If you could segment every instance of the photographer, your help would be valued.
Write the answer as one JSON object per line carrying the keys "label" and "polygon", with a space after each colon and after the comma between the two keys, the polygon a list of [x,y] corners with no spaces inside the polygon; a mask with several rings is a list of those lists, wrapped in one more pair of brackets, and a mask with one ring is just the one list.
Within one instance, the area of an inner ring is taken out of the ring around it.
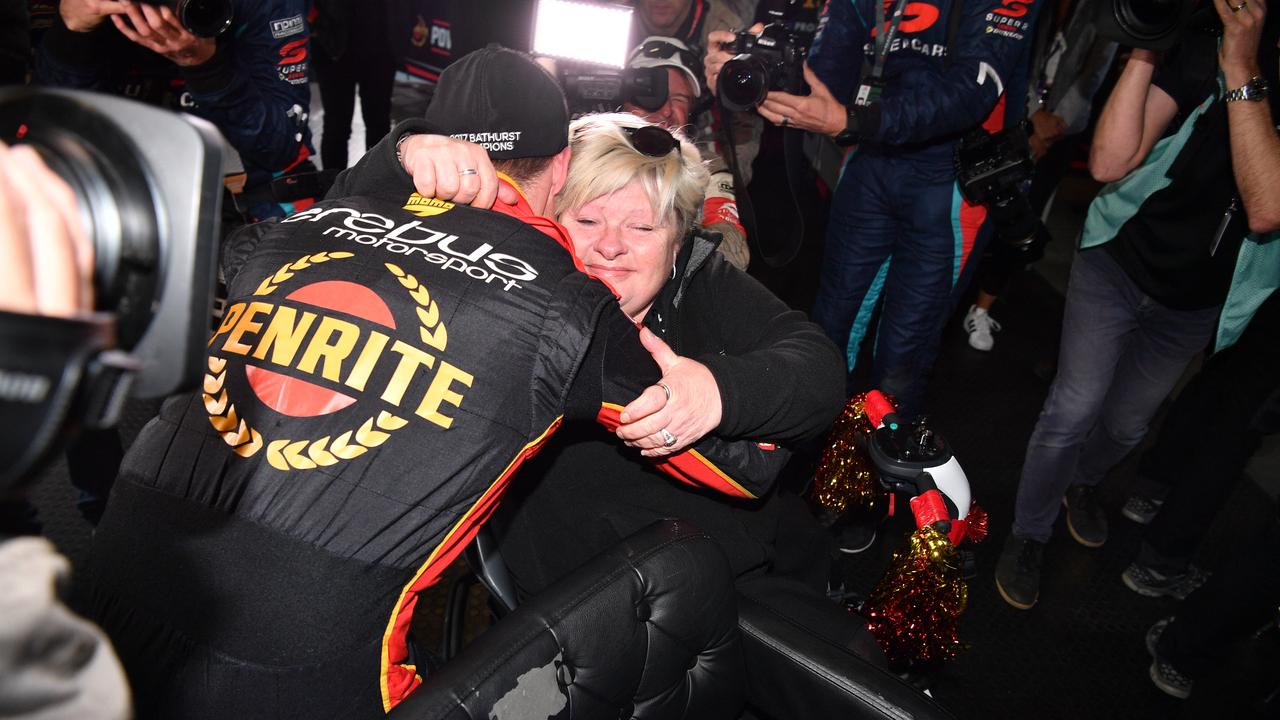
{"label": "photographer", "polygon": [[[128,689],[118,661],[100,630],[71,613],[58,597],[69,576],[69,563],[44,538],[10,535],[10,528],[0,527],[0,716],[7,718],[111,718],[129,717]],[[64,182],[51,172],[30,147],[9,148],[0,142],[0,264],[5,292],[0,295],[0,314],[73,318],[91,311],[93,249],[76,214],[76,200]],[[19,477],[18,486],[0,485],[0,498],[22,494],[25,478]],[[0,395],[0,405],[23,400]]]}
{"label": "photographer", "polygon": [[[628,61],[628,69],[657,69],[667,74],[667,93],[665,101],[653,110],[642,107],[631,96],[624,99],[623,110],[674,131],[686,129],[691,132],[695,129],[689,126],[692,111],[699,103],[703,90],[696,71],[698,64],[691,50],[679,39],[654,36],[647,39],[633,50]],[[737,269],[745,271],[750,261],[750,253],[745,232],[739,220],[733,174],[725,161],[710,142],[697,143],[699,151],[710,173],[703,206],[702,226],[721,235],[722,239],[717,248]]]}
{"label": "photographer", "polygon": [[1223,28],[1222,37],[1193,28],[1163,61],[1150,51],[1135,48],[1099,118],[1089,161],[1095,178],[1111,182],[1091,204],[1068,286],[1058,371],[1030,441],[1019,486],[1013,526],[996,570],[996,584],[1005,600],[1019,609],[1029,609],[1038,598],[1043,550],[1062,504],[1067,507],[1067,526],[1074,540],[1093,548],[1107,540],[1107,517],[1097,503],[1095,488],[1109,470],[1143,439],[1151,419],[1192,358],[1211,342],[1216,351],[1232,344],[1269,292],[1280,285],[1280,139],[1276,132],[1277,102],[1274,92],[1280,67],[1277,39],[1280,23],[1266,15],[1266,0],[1213,0]]}
{"label": "photographer", "polygon": [[239,153],[247,175],[240,201],[245,215],[255,220],[284,216],[305,205],[275,202],[270,183],[274,176],[315,169],[307,159],[313,154],[306,117],[310,99],[308,84],[309,34],[305,18],[307,3],[302,0],[225,0],[229,24],[223,30],[217,21],[197,30],[217,37],[198,36],[183,24],[168,3],[123,0],[61,0],[58,21],[45,35],[37,56],[36,79],[41,84],[96,90],[131,97],[174,110],[189,112],[211,121]]}
{"label": "photographer", "polygon": [[[898,397],[900,412],[909,417],[919,413],[925,380],[949,311],[953,286],[978,240],[987,210],[962,202],[956,190],[953,151],[959,136],[980,126],[995,130],[1020,117],[1020,102],[1004,103],[1005,96],[1022,97],[1014,82],[1024,76],[1032,23],[1040,3],[973,1],[964,5],[915,3],[860,0],[827,4],[804,71],[810,95],[770,92],[756,110],[769,122],[831,136],[841,145],[859,144],[836,188],[813,317],[840,348],[847,348],[851,370],[882,287],[885,294],[870,384]],[[706,77],[713,86],[730,53],[720,49],[707,54]],[[711,45],[733,42],[732,34],[712,33]]]}

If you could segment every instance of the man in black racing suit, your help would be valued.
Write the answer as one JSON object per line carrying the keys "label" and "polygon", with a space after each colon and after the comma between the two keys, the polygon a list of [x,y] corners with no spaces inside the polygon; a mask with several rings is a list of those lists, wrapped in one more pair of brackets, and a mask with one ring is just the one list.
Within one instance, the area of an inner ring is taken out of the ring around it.
{"label": "man in black racing suit", "polygon": [[[614,427],[620,408],[661,376],[609,289],[580,271],[563,227],[542,216],[568,167],[567,112],[556,82],[524,55],[492,47],[462,59],[445,72],[432,107],[453,110],[403,124],[371,152],[368,163],[394,172],[368,174],[359,188],[341,177],[336,188],[351,195],[322,202],[279,223],[256,226],[237,237],[225,259],[230,295],[225,318],[211,339],[202,393],[169,402],[131,449],[94,540],[94,613],[116,644],[135,687],[139,717],[226,718],[234,717],[379,718],[422,682],[407,636],[418,593],[433,584],[489,516],[514,472],[566,418],[595,418]],[[395,159],[396,139],[409,132],[471,132],[499,139],[500,155],[551,158],[549,167],[519,185],[521,203],[500,213],[420,197]],[[708,437],[686,452],[662,458],[658,466],[681,479],[744,497],[765,490],[785,456],[749,442],[729,443]]]}
{"label": "man in black racing suit", "polygon": [[180,26],[169,7],[111,0],[61,0],[53,26],[44,34],[36,65],[36,80],[41,84],[96,90],[133,98],[178,111],[189,112],[212,122],[240,155],[247,176],[241,201],[253,219],[280,218],[303,208],[311,201],[277,204],[271,196],[270,183],[275,176],[314,168],[307,160],[313,153],[306,115],[310,99],[308,80],[309,33],[306,17],[308,3],[303,0],[228,0],[233,13],[230,27],[215,38],[198,38]]}

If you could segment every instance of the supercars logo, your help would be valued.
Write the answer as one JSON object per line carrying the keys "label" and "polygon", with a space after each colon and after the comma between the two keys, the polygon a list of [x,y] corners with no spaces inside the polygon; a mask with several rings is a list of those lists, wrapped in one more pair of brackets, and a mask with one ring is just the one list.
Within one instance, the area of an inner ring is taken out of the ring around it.
{"label": "supercars logo", "polygon": [[[898,32],[902,34],[920,33],[933,26],[939,18],[941,12],[937,6],[922,2],[910,2],[904,8]],[[891,18],[896,4],[895,0],[884,0],[886,16]],[[885,26],[886,32],[891,21],[886,21]],[[877,29],[872,29],[872,37],[876,35]]]}
{"label": "supercars logo", "polygon": [[1029,11],[1031,0],[1002,0],[1002,7],[996,9],[992,11],[995,14],[1011,18],[1017,18],[1025,16]]}
{"label": "supercars logo", "polygon": [[[211,425],[238,456],[249,458],[264,450],[269,464],[282,471],[308,470],[354,459],[381,445],[416,418],[447,430],[454,423],[449,407],[459,408],[474,376],[442,359],[449,337],[439,305],[422,282],[393,263],[384,265],[409,295],[416,322],[408,340],[395,338],[399,326],[386,302],[368,287],[338,279],[301,284],[296,277],[315,265],[354,257],[350,252],[319,252],[286,264],[262,280],[252,295],[259,299],[230,305],[212,339],[202,396]],[[238,411],[228,383],[229,355],[242,355],[246,384],[266,407],[289,418],[319,418],[352,408],[360,410],[350,428],[316,437],[299,435],[299,422],[255,425]],[[338,316],[340,312],[367,321],[372,330]],[[421,395],[414,407],[410,389]],[[421,380],[425,369],[430,381]]]}

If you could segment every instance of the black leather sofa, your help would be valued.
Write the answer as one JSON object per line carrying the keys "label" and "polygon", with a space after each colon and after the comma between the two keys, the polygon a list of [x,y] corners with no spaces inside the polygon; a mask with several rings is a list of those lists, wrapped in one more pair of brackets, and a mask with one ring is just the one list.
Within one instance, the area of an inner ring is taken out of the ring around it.
{"label": "black leather sofa", "polygon": [[552,589],[528,601],[503,618],[430,677],[388,716],[394,720],[437,720],[565,718],[711,719],[737,717],[744,701],[744,673],[731,574],[721,549],[706,535],[686,523],[670,520],[650,526],[589,563]]}

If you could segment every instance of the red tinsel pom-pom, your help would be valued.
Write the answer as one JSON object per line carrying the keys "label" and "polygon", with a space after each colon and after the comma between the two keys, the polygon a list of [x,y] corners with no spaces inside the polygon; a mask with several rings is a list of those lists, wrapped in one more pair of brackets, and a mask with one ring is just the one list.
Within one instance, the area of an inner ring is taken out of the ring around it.
{"label": "red tinsel pom-pom", "polygon": [[970,510],[966,518],[967,522],[965,538],[968,542],[975,543],[980,543],[989,535],[989,517],[985,510],[980,507],[975,501],[971,503]]}
{"label": "red tinsel pom-pom", "polygon": [[955,547],[946,536],[931,526],[925,526],[910,536],[906,547],[896,552],[885,575],[872,591],[862,610],[870,630],[885,654],[891,669],[900,671],[914,665],[935,663],[953,657],[963,646],[958,637],[958,618],[967,605],[967,586],[963,578]]}
{"label": "red tinsel pom-pom", "polygon": [[866,413],[865,394],[857,394],[850,399],[828,433],[827,443],[815,473],[812,494],[813,500],[819,505],[838,514],[848,511],[870,511],[878,505],[884,494],[879,484],[879,477],[864,447],[865,440],[873,430]]}

